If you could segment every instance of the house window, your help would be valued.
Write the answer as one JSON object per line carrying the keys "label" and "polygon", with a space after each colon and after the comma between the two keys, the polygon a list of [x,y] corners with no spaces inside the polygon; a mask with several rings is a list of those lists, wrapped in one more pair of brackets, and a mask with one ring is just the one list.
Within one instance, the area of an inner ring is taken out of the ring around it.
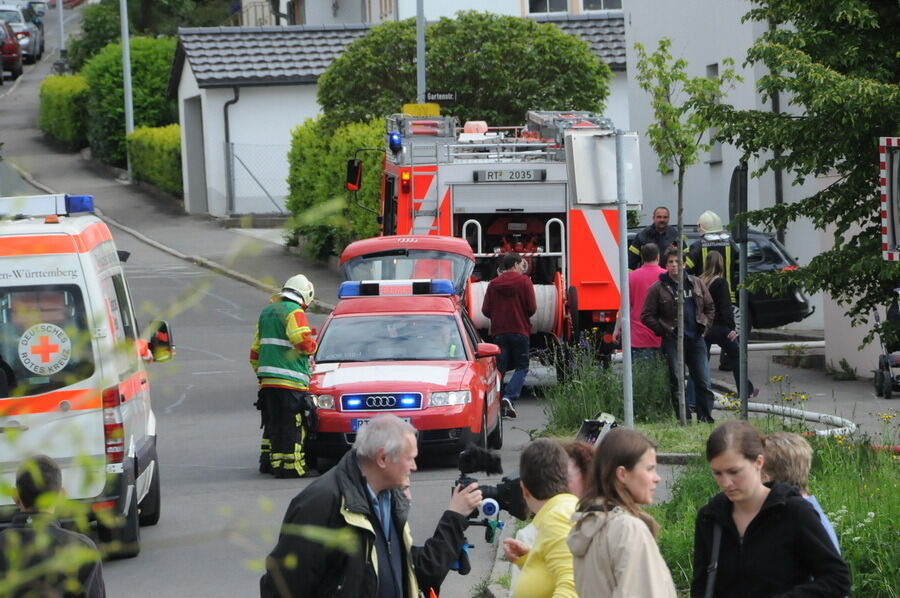
{"label": "house window", "polygon": [[[722,144],[719,142],[715,142],[710,149],[707,161],[708,164],[718,164],[722,162]],[[707,65],[706,70],[706,75],[708,79],[718,79],[719,75],[719,70],[718,63]],[[712,139],[718,132],[718,127],[713,127],[708,130],[709,139]]]}
{"label": "house window", "polygon": [[583,10],[587,11],[592,10],[599,10],[622,9],[622,0],[583,0]]}
{"label": "house window", "polygon": [[568,0],[529,0],[529,12],[533,14],[536,13],[565,12],[569,9],[567,5]]}

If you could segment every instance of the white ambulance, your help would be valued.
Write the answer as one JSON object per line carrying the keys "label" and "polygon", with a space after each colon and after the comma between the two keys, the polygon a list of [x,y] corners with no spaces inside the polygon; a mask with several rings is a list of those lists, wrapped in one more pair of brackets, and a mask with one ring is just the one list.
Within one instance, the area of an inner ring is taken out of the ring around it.
{"label": "white ambulance", "polygon": [[101,549],[110,557],[135,556],[139,551],[139,526],[156,524],[160,515],[160,487],[155,416],[151,408],[149,382],[144,361],[168,361],[174,352],[166,322],[153,323],[149,340],[141,340],[119,254],[107,225],[94,215],[91,196],[45,195],[0,198],[0,429],[0,528],[8,525],[16,510],[11,494],[18,465],[30,455],[46,454],[60,463],[66,495],[88,506],[89,520],[95,528]]}

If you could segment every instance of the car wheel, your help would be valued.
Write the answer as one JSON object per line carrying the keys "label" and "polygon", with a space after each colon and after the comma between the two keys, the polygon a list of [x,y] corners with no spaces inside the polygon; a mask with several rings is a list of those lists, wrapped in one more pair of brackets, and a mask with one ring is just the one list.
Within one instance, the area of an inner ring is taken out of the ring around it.
{"label": "car wheel", "polygon": [[11,78],[14,80],[18,79],[23,73],[23,63],[20,61],[17,67],[12,70]]}
{"label": "car wheel", "polygon": [[488,440],[489,448],[497,450],[501,449],[503,445],[503,418],[498,416],[496,425],[494,429],[489,435]]}
{"label": "car wheel", "polygon": [[158,459],[154,459],[154,463],[153,476],[149,490],[147,494],[139,505],[139,524],[142,526],[151,526],[155,525],[159,522],[161,510],[161,485]]}
{"label": "car wheel", "polygon": [[883,395],[885,399],[891,399],[893,390],[893,378],[890,371],[883,373],[882,378],[882,389]]}
{"label": "car wheel", "polygon": [[131,485],[132,498],[128,509],[124,516],[117,516],[112,524],[108,526],[98,519],[97,532],[101,550],[106,557],[111,559],[130,558],[137,556],[140,551],[140,530],[137,500],[134,494],[137,490]]}
{"label": "car wheel", "polygon": [[879,369],[875,371],[874,376],[874,382],[875,392],[876,396],[881,397],[883,396],[883,381],[884,375],[883,371]]}

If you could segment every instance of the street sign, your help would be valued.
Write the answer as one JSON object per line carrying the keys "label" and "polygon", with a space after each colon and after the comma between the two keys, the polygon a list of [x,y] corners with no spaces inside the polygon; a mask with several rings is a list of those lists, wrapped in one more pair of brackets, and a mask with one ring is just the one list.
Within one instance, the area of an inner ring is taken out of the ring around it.
{"label": "street sign", "polygon": [[448,103],[457,101],[457,96],[455,91],[426,91],[425,96],[425,101],[427,102]]}

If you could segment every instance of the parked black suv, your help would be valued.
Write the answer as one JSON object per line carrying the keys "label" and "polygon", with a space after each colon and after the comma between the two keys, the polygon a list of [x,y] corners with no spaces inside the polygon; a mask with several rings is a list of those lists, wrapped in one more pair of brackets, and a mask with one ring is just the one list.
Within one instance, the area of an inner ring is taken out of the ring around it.
{"label": "parked black suv", "polygon": [[[815,309],[810,305],[807,297],[797,288],[782,295],[774,296],[761,292],[749,292],[749,307],[751,328],[758,329],[774,328],[800,321],[811,315]],[[748,262],[747,266],[748,274],[795,269],[799,267],[794,259],[772,233],[754,230],[749,230],[748,235]],[[683,229],[688,245],[699,239],[701,235],[696,225],[685,225]],[[628,230],[629,244],[643,227]],[[736,261],[738,254],[738,248],[735,243],[733,251]],[[737,268],[735,264],[734,284],[737,285]]]}

